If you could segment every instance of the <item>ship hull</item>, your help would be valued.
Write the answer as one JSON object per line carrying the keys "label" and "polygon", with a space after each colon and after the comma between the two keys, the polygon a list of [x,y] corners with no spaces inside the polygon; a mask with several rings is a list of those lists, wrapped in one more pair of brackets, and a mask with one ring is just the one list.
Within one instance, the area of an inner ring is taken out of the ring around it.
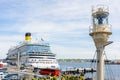
{"label": "ship hull", "polygon": [[48,75],[55,76],[59,76],[60,74],[60,70],[58,69],[46,68],[40,68],[40,69],[39,73],[42,75]]}

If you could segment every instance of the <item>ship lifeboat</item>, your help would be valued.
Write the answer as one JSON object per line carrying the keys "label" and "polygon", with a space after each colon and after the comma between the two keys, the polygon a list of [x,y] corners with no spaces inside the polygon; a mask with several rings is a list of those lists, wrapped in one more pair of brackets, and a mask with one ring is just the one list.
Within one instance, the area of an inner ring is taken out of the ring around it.
{"label": "ship lifeboat", "polygon": [[55,76],[59,76],[60,72],[60,70],[58,69],[44,68],[40,69],[40,72],[38,72],[42,75],[48,75]]}

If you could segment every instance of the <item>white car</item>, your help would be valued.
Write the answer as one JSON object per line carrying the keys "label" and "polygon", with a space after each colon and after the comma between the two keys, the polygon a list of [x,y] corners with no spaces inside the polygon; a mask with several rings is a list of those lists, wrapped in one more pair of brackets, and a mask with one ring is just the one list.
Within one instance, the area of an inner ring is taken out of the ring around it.
{"label": "white car", "polygon": [[0,80],[4,78],[5,74],[2,72],[0,72]]}
{"label": "white car", "polygon": [[28,70],[26,69],[23,69],[19,71],[23,72],[26,72]]}

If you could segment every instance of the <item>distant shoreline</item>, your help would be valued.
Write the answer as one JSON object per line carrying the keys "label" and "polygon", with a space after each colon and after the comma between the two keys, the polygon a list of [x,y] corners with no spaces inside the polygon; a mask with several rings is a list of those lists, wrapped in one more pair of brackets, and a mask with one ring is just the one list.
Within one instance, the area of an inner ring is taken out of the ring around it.
{"label": "distant shoreline", "polygon": [[[60,62],[91,62],[93,59],[57,59],[59,63]],[[114,60],[109,60],[112,61],[120,61],[120,59],[112,59]],[[94,60],[95,60],[96,59],[94,59]]]}

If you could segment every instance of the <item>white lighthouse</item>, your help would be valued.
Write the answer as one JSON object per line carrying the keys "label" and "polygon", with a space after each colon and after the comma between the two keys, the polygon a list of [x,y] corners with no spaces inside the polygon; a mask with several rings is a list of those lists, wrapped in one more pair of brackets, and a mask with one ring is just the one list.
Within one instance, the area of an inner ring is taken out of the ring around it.
{"label": "white lighthouse", "polygon": [[111,24],[110,26],[108,22],[109,10],[107,6],[99,5],[98,5],[93,7],[92,8],[92,26],[90,26],[90,34],[88,35],[92,36],[93,39],[96,47],[97,53],[97,61],[96,59],[97,63],[97,76],[96,80],[104,80],[104,50],[105,46],[109,44],[110,42],[108,41],[109,35],[113,34],[112,33],[111,28]]}

